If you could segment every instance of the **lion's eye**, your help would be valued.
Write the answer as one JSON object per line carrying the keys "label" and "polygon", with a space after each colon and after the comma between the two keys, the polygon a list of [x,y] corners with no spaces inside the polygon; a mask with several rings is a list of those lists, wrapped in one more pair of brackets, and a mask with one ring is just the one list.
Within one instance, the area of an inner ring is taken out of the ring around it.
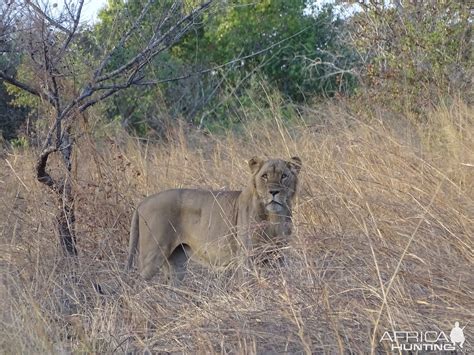
{"label": "lion's eye", "polygon": [[286,174],[282,174],[281,179],[283,180],[287,178],[288,176]]}
{"label": "lion's eye", "polygon": [[264,174],[260,177],[264,180],[267,180],[268,176],[267,174]]}

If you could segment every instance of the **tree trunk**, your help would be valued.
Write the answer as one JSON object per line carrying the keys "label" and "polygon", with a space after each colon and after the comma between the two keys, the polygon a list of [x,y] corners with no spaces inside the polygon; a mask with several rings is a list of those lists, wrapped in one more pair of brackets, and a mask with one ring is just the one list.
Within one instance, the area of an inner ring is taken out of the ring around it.
{"label": "tree trunk", "polygon": [[76,222],[76,218],[74,214],[74,198],[71,192],[71,184],[69,181],[65,181],[64,188],[63,192],[59,198],[60,206],[59,210],[56,216],[56,221],[58,229],[59,236],[59,240],[64,251],[66,255],[73,256],[77,256],[76,241],[76,236],[74,230],[74,223]]}
{"label": "tree trunk", "polygon": [[[74,230],[75,217],[74,210],[74,197],[72,193],[72,187],[70,179],[70,174],[72,167],[72,163],[71,159],[73,146],[73,142],[70,137],[68,130],[65,130],[61,137],[59,147],[55,146],[51,146],[44,149],[37,162],[36,169],[37,180],[47,186],[57,195],[58,201],[58,209],[56,217],[57,228],[60,240],[60,244],[65,254],[69,256],[76,256],[77,254],[75,233]],[[58,182],[52,178],[46,170],[48,158],[50,154],[57,151],[61,151],[63,163],[66,169],[66,174],[65,178]]]}

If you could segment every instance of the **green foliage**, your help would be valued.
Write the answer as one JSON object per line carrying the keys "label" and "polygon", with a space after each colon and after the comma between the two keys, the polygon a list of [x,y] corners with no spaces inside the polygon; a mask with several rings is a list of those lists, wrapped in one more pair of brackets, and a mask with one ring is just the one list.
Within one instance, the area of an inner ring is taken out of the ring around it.
{"label": "green foliage", "polygon": [[[338,17],[330,5],[311,12],[313,0],[231,0],[218,2],[211,12],[207,12],[195,19],[193,28],[180,42],[156,57],[140,74],[147,78],[165,81],[152,87],[140,86],[121,91],[101,105],[108,120],[126,127],[143,136],[151,130],[160,133],[170,120],[180,117],[201,128],[226,129],[247,120],[249,116],[258,115],[259,110],[270,110],[268,97],[276,98],[286,107],[291,107],[291,103],[351,93],[357,84],[353,71],[358,62],[355,53],[367,63],[365,67],[360,66],[360,73],[368,85],[371,98],[414,112],[428,105],[439,92],[458,92],[465,96],[470,94],[472,87],[472,14],[467,2],[403,2],[403,7],[376,2],[364,2],[362,11],[345,20]],[[159,24],[168,19],[161,31],[165,32],[201,1],[189,0],[178,3],[173,0],[153,1],[137,31],[133,31],[123,46],[117,42],[132,27],[148,0],[109,0],[108,5],[99,15],[100,20],[93,28],[81,28],[80,39],[72,44],[64,60],[67,74],[57,78],[65,103],[77,94],[77,90],[94,75],[94,70],[112,48],[113,54],[105,69],[109,71],[120,67],[134,57]],[[2,100],[8,99],[9,106],[38,110],[40,116],[50,108],[39,99],[15,87],[6,85],[7,92],[0,94]],[[19,78],[26,82],[35,82],[30,57],[10,57]],[[349,47],[343,40],[348,38],[354,39]],[[285,112],[277,112],[278,117],[285,117]],[[167,80],[180,77],[187,77],[181,80]]]}
{"label": "green foliage", "polygon": [[350,50],[341,43],[338,36],[343,27],[343,23],[333,12],[332,7],[327,6],[314,15],[305,14],[306,2],[302,0],[291,1],[281,0],[266,0],[257,2],[250,0],[241,0],[226,4],[215,14],[207,15],[203,30],[190,34],[184,43],[173,50],[174,54],[191,63],[207,61],[211,66],[232,62],[229,66],[231,72],[226,74],[235,82],[245,76],[257,72],[265,76],[272,84],[276,84],[283,94],[297,100],[316,94],[331,95],[339,91],[345,91],[354,85],[354,80],[346,71],[353,61]]}
{"label": "green foliage", "polygon": [[473,64],[472,47],[472,18],[468,2],[446,1],[429,1],[425,2],[403,2],[403,7],[386,7],[374,4],[368,5],[362,13],[357,14],[353,20],[354,45],[370,58],[366,73],[367,81],[376,95],[383,92],[383,99],[391,105],[398,103],[401,109],[416,112],[430,104],[442,92],[468,93],[472,84],[472,70]]}
{"label": "green foliage", "polygon": [[[5,83],[6,91],[13,98],[10,102],[11,105],[18,108],[26,108],[33,109],[37,107],[40,102],[39,98],[13,85]],[[22,62],[20,62],[16,68],[18,78],[19,76],[23,81],[28,82],[34,82],[34,75],[27,65]]]}
{"label": "green foliage", "polygon": [[[173,24],[172,17],[179,18],[184,8],[175,8],[171,11],[173,1],[155,1],[146,13],[141,27],[130,36],[123,47],[117,45],[121,36],[131,28],[147,2],[143,0],[132,0],[128,1],[116,0],[109,0],[108,6],[99,13],[100,22],[96,25],[91,33],[89,38],[93,41],[97,57],[103,57],[103,53],[106,53],[113,49],[113,54],[106,68],[108,70],[114,70],[126,63],[136,55],[143,44],[144,38],[148,38],[158,23],[166,17],[170,17],[171,21],[161,29],[164,33]],[[119,121],[123,125],[140,135],[144,135],[150,127],[156,131],[161,131],[162,118],[167,116],[167,110],[162,91],[166,86],[158,85],[151,87],[132,87],[115,95],[105,103],[105,111],[110,120]],[[165,51],[154,58],[152,64],[142,71],[142,75],[149,78],[168,78],[174,76],[180,70],[178,61]]]}
{"label": "green foliage", "polygon": [[14,138],[10,141],[12,148],[17,149],[23,149],[28,148],[29,144],[28,145],[28,141],[25,136],[24,138],[22,135],[22,137]]}
{"label": "green foliage", "polygon": [[[145,13],[143,19],[138,27],[130,35],[124,45],[120,46],[119,41],[123,34],[128,32],[135,24],[136,20],[141,14],[148,1],[144,0],[108,0],[108,6],[99,13],[100,22],[93,29],[92,37],[95,41],[95,45],[99,53],[99,58],[104,56],[100,54],[109,53],[113,48],[113,54],[106,70],[112,70],[118,68],[134,57],[138,52],[138,48],[154,33],[155,29],[159,23],[163,23],[161,29],[161,33],[166,33],[181,17],[184,10],[183,6],[173,7],[174,1],[170,0],[158,1],[154,1]],[[155,73],[160,64],[168,61],[167,54],[155,58],[152,65],[148,67],[149,72]]]}
{"label": "green foliage", "polygon": [[[329,96],[339,92],[347,92],[356,82],[348,70],[354,61],[351,51],[339,39],[344,25],[328,5],[315,15],[305,14],[306,1],[265,0],[261,1],[240,0],[219,3],[219,6],[196,21],[198,25],[167,53],[156,57],[145,75],[161,79],[168,79],[216,67],[220,69],[186,79],[159,85],[153,88],[137,87],[120,93],[106,104],[107,117],[121,122],[141,134],[150,126],[159,131],[160,121],[183,116],[188,121],[200,126],[227,126],[234,120],[240,121],[241,117],[228,118],[243,106],[249,105],[253,98],[249,91],[255,81],[262,80],[276,87],[285,97],[300,101],[315,95]],[[146,2],[142,0],[109,0],[109,6],[99,14],[100,21],[95,27],[91,35],[99,51],[116,48],[108,69],[115,69],[132,58],[141,42],[165,16],[177,16],[189,7],[196,6],[197,1],[189,1],[169,12],[172,1],[154,2],[145,16],[145,21],[139,31],[130,37],[125,46],[116,47],[118,39],[131,26]]]}
{"label": "green foliage", "polygon": [[[32,95],[16,87],[0,81],[0,138],[2,137],[7,140],[15,139],[20,128],[25,122],[32,108],[33,108],[37,105],[39,100]],[[6,55],[0,57],[0,67],[6,67],[9,63],[8,56]],[[19,58],[17,57],[12,58],[12,66],[18,71],[20,71],[19,62]]]}
{"label": "green foliage", "polygon": [[14,97],[8,93],[4,85],[0,84],[0,141],[2,135],[5,140],[10,140],[15,138],[18,130],[28,117],[28,110],[22,107],[19,107],[12,104]]}

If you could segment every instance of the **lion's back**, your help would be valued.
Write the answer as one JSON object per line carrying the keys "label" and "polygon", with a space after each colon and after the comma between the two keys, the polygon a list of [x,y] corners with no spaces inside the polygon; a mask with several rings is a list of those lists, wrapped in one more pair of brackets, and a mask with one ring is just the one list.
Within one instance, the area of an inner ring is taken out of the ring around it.
{"label": "lion's back", "polygon": [[153,222],[154,225],[173,225],[177,232],[202,239],[202,234],[206,234],[209,237],[218,237],[223,233],[228,233],[237,224],[238,202],[241,191],[218,191],[191,189],[173,189],[163,191],[145,198],[138,206],[138,210],[140,217]]}

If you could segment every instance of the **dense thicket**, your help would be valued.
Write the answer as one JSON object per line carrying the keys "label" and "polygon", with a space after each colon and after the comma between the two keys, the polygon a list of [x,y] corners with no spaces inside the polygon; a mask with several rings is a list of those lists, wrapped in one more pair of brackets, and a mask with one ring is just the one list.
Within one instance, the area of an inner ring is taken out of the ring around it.
{"label": "dense thicket", "polygon": [[[104,120],[119,124],[140,135],[155,134],[162,136],[177,118],[199,128],[227,127],[245,120],[245,112],[266,105],[268,95],[278,95],[286,104],[319,101],[329,97],[368,94],[379,104],[423,116],[423,109],[442,93],[452,95],[458,93],[468,99],[472,88],[472,16],[467,2],[426,2],[414,3],[397,2],[389,6],[369,2],[353,8],[344,18],[332,5],[316,6],[316,2],[305,0],[290,1],[278,0],[253,1],[249,0],[233,0],[219,3],[195,20],[192,29],[168,50],[156,55],[143,71],[143,77],[152,77],[156,85],[137,86],[118,93],[98,108]],[[118,68],[134,56],[145,38],[153,32],[157,23],[167,21],[161,30],[165,33],[173,27],[173,21],[199,2],[154,1],[148,8],[138,31],[133,31],[124,46],[117,46],[118,39],[134,25],[147,0],[110,0],[107,7],[100,12],[98,23],[81,29],[81,40],[72,47],[74,71],[65,84],[76,88],[93,74],[89,72],[104,54],[115,48],[106,69]],[[0,125],[5,137],[11,138],[22,120],[11,114],[11,98],[5,92],[0,98],[10,114],[2,114]],[[38,111],[38,102],[11,85],[8,92],[15,97],[15,103]],[[25,78],[31,77],[27,59],[15,57],[15,69]],[[16,34],[10,42],[21,41],[21,34]],[[9,56],[5,50],[3,61]]]}
{"label": "dense thicket", "polygon": [[[149,70],[159,77],[166,78],[167,82],[149,89],[140,88],[119,94],[107,106],[108,117],[143,132],[148,128],[160,129],[166,119],[182,118],[191,123],[202,126],[218,122],[226,125],[235,106],[248,105],[252,98],[246,91],[253,81],[265,80],[290,100],[301,101],[314,96],[331,96],[338,92],[346,92],[355,85],[350,69],[356,60],[348,47],[341,42],[344,22],[335,15],[331,7],[327,6],[317,12],[309,13],[306,9],[307,3],[302,0],[288,2],[281,0],[255,2],[247,0],[220,3],[212,12],[203,14],[200,24],[167,54],[156,58]],[[131,25],[145,1],[137,0],[126,2],[111,2],[109,7],[100,13],[101,20],[91,35],[98,44],[113,45],[116,39],[118,26]],[[158,2],[153,5],[141,30],[115,57],[113,65],[119,65],[132,56],[143,32],[152,31],[152,24],[167,14],[167,2]],[[176,81],[167,79],[186,77]]]}

